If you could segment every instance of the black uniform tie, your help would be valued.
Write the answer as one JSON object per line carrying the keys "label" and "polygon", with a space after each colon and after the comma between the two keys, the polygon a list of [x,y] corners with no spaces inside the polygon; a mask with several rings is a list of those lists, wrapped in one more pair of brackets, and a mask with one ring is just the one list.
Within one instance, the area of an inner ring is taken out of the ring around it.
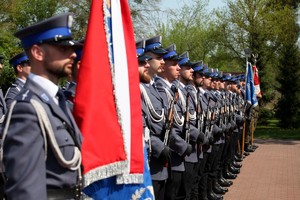
{"label": "black uniform tie", "polygon": [[62,109],[66,116],[68,116],[66,101],[66,99],[63,92],[61,92],[63,91],[59,89],[56,95],[56,96],[58,99],[58,103],[61,109]]}

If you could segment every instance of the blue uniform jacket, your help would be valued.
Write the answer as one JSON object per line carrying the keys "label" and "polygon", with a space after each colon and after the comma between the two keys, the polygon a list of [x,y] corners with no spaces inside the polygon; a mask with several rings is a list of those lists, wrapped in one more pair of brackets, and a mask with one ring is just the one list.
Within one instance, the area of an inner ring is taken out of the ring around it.
{"label": "blue uniform jacket", "polygon": [[5,100],[7,108],[8,110],[10,106],[10,105],[14,99],[21,90],[23,88],[24,84],[21,80],[17,79],[16,80],[7,91],[6,95],[5,96]]}
{"label": "blue uniform jacket", "polygon": [[[197,143],[196,145],[197,139],[200,133],[198,129],[196,127],[196,120],[194,119],[190,119],[190,129],[189,131],[190,135],[189,139],[192,146],[192,153],[188,156],[185,157],[185,161],[187,162],[196,163],[198,162],[197,153]],[[192,93],[190,93],[189,103],[188,108],[189,106],[189,111],[190,115],[195,115],[196,109],[193,98],[194,94]],[[181,90],[184,96],[186,102],[188,92],[189,92],[186,87],[180,87],[183,85],[180,85],[179,89]]]}
{"label": "blue uniform jacket", "polygon": [[[150,164],[149,162],[150,167],[150,171],[152,180],[165,180],[168,178],[168,174],[167,169],[164,165],[164,164],[160,159],[159,161],[159,157],[165,146],[163,143],[163,139],[161,134],[164,126],[165,118],[166,113],[164,113],[164,117],[163,120],[159,121],[160,120],[155,121],[150,115],[151,115],[151,113],[147,107],[143,96],[142,98],[142,109],[144,117],[145,124],[146,124],[150,131],[151,149]],[[154,87],[154,85],[141,83],[141,87],[145,87],[144,88],[156,113],[160,115],[161,115],[164,109],[165,109],[165,105],[163,100],[158,92]]]}
{"label": "blue uniform jacket", "polygon": [[[187,149],[188,145],[183,138],[183,134],[182,133],[183,127],[178,124],[174,121],[172,130],[171,135],[170,147],[172,151],[171,158],[171,169],[175,171],[185,171],[184,162],[184,154]],[[158,78],[155,79],[157,89],[166,103],[167,101],[169,105],[167,95],[165,89],[167,89],[171,94],[174,98],[174,93],[171,91],[170,86],[167,85],[162,79]],[[178,98],[178,101],[175,106],[179,117],[183,117],[183,109],[182,104]]]}
{"label": "blue uniform jacket", "polygon": [[32,199],[47,200],[47,189],[71,188],[76,186],[77,180],[78,172],[61,166],[58,162],[52,151],[48,140],[48,147],[47,160],[45,160],[45,147],[44,140],[35,110],[29,102],[30,99],[34,99],[41,103],[47,114],[53,130],[59,147],[62,154],[66,160],[70,160],[74,153],[74,147],[76,144],[80,147],[82,139],[81,134],[75,123],[71,113],[68,111],[69,118],[62,110],[42,88],[34,82],[28,79],[20,93],[16,97],[17,102],[13,110],[10,122],[6,121],[3,123],[9,123],[8,133],[4,141],[3,154],[3,161],[6,170],[7,180],[5,191],[9,199],[19,200]]}

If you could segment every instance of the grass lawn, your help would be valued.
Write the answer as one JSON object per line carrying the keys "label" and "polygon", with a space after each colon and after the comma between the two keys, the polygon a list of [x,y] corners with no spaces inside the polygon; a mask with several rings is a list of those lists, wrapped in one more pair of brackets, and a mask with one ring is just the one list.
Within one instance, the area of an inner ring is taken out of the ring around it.
{"label": "grass lawn", "polygon": [[268,125],[266,126],[257,126],[257,128],[254,134],[254,138],[267,139],[271,139],[296,140],[300,140],[300,129],[281,129],[277,127],[278,120],[272,119],[273,120],[268,120]]}

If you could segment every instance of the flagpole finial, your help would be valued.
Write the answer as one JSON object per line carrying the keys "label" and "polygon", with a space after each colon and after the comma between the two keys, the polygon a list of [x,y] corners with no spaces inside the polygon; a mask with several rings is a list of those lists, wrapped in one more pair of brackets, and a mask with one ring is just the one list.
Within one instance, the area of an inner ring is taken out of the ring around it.
{"label": "flagpole finial", "polygon": [[257,52],[255,55],[253,52],[252,56],[254,65],[256,65],[257,60],[258,56]]}

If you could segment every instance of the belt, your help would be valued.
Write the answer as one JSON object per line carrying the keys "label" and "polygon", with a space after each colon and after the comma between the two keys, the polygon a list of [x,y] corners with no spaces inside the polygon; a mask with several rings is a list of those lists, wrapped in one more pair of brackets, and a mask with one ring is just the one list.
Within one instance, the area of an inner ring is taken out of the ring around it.
{"label": "belt", "polygon": [[79,198],[76,194],[76,188],[64,188],[62,189],[47,189],[47,192],[48,200],[70,200],[79,199]]}

